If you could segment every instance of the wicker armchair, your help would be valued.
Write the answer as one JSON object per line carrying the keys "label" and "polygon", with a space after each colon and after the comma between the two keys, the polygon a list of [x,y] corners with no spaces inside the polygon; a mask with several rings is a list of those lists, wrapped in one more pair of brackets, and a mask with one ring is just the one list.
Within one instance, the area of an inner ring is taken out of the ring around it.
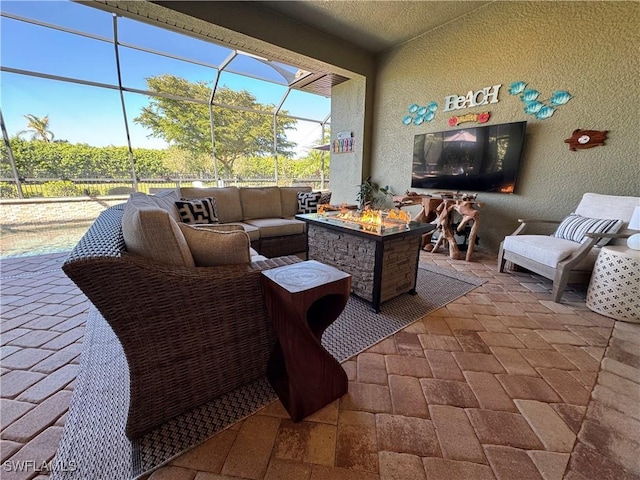
{"label": "wicker armchair", "polygon": [[76,246],[62,267],[64,271],[86,295],[108,322],[121,343],[129,366],[130,384],[130,401],[126,431],[130,439],[140,436],[175,416],[188,411],[238,387],[265,375],[268,358],[276,339],[268,318],[261,292],[260,271],[300,261],[298,257],[283,257],[247,264],[200,268],[183,268],[165,265],[126,252],[121,226],[123,206],[118,205],[103,212]]}

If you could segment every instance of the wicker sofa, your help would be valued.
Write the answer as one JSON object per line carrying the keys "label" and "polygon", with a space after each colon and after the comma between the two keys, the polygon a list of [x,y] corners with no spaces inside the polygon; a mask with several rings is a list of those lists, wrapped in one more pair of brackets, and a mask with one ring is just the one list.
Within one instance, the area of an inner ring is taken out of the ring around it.
{"label": "wicker sofa", "polygon": [[302,253],[306,251],[306,236],[305,223],[294,218],[299,211],[298,192],[311,192],[311,187],[239,187],[232,186],[223,188],[199,188],[183,187],[178,189],[177,197],[188,199],[198,199],[211,197],[215,199],[218,218],[221,224],[240,225],[250,236],[252,247],[262,255],[272,257]]}
{"label": "wicker sofa", "polygon": [[133,440],[179,414],[186,412],[238,387],[265,375],[268,358],[275,341],[275,335],[268,319],[261,290],[260,271],[301,261],[298,256],[288,256],[243,263],[205,267],[177,265],[127,251],[123,234],[124,205],[118,205],[103,211],[73,250],[62,267],[64,271],[86,295],[110,325],[121,343],[128,363],[130,382],[130,399],[126,435]]}

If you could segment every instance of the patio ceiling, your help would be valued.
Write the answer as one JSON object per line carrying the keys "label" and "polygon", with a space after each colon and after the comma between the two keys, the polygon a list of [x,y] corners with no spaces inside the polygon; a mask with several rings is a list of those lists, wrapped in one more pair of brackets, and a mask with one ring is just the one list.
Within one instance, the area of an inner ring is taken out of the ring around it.
{"label": "patio ceiling", "polygon": [[252,2],[259,6],[273,11],[348,42],[372,53],[379,53],[394,47],[433,29],[470,13],[492,2],[484,1],[436,1],[424,0],[420,1],[330,0],[312,0],[310,1],[264,1]]}
{"label": "patio ceiling", "polygon": [[240,2],[245,5],[244,11],[224,6],[235,2],[211,2],[208,10],[209,22],[189,16],[190,12],[199,9],[205,2],[165,0],[152,0],[133,2],[114,0],[74,0],[118,12],[126,11],[131,15],[163,24],[168,28],[188,31],[193,34],[264,57],[296,66],[310,73],[289,84],[293,88],[330,97],[332,87],[348,79],[348,73],[290,52],[285,52],[263,42],[215,25],[218,19],[224,19],[226,24],[238,24],[233,18],[238,15],[246,15],[254,21],[264,21],[268,30],[269,17],[279,16],[307,28],[315,30],[349,44],[372,55],[376,55],[449,22],[459,19],[492,2],[481,0],[457,1],[435,1],[427,0],[405,1],[348,0],[260,1]]}

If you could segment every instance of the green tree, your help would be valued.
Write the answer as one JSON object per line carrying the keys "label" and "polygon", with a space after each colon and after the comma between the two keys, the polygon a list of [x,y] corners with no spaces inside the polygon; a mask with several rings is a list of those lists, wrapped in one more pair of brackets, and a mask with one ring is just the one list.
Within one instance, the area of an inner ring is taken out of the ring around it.
{"label": "green tree", "polygon": [[[243,179],[262,178],[269,178],[273,177],[274,171],[274,163],[272,155],[271,157],[242,157],[237,160],[234,165],[234,175]],[[279,164],[279,171],[282,175],[282,172]]]}
{"label": "green tree", "polygon": [[323,166],[324,168],[324,175],[328,176],[330,164],[330,151],[322,151],[313,149],[302,159],[305,163],[305,170],[307,175],[320,175],[320,172]]}
{"label": "green tree", "polygon": [[[206,154],[211,155],[212,149],[209,109],[207,105],[176,99],[176,97],[208,101],[211,93],[211,87],[206,81],[192,82],[173,75],[165,74],[147,78],[148,91],[170,96],[152,96],[149,105],[143,108],[141,114],[133,120],[149,129],[152,137],[161,138],[170,144],[195,155]],[[272,105],[261,105],[252,94],[245,90],[238,92],[222,86],[216,91],[215,102],[265,112],[265,114],[214,106],[214,128],[216,157],[219,161],[221,174],[231,177],[234,173],[234,162],[243,157],[265,157],[273,154],[273,126],[271,113],[276,108]],[[276,133],[279,156],[292,157],[294,144],[286,139],[286,131],[295,125],[296,120],[278,117]]]}
{"label": "green tree", "polygon": [[207,153],[199,153],[185,150],[176,146],[171,146],[165,150],[164,167],[170,174],[174,173],[196,175],[209,178],[213,177],[213,165],[211,152]]}
{"label": "green tree", "polygon": [[39,139],[48,142],[52,142],[55,136],[49,129],[49,120],[48,115],[41,118],[31,114],[23,115],[28,121],[27,130],[20,131],[17,135],[20,136],[24,134],[31,134],[31,139],[34,140]]}

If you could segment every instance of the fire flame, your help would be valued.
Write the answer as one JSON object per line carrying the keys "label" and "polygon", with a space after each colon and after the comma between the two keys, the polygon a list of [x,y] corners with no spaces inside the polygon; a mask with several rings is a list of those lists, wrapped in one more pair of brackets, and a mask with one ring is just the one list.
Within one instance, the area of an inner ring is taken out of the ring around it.
{"label": "fire flame", "polygon": [[350,210],[346,210],[336,215],[337,218],[348,221],[369,225],[382,225],[382,212],[378,210],[364,210],[360,212]]}
{"label": "fire flame", "polygon": [[393,226],[397,226],[400,224],[408,224],[411,220],[411,214],[402,210],[392,210],[388,211],[367,209],[359,212],[357,211],[344,209],[334,217],[339,219],[360,224],[366,226],[370,226],[381,227],[388,223]]}

